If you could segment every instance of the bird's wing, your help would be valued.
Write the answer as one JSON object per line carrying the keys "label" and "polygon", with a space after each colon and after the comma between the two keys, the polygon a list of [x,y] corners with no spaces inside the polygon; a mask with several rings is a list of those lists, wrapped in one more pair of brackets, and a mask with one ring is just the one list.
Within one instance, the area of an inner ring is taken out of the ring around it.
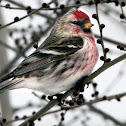
{"label": "bird's wing", "polygon": [[[15,70],[0,80],[0,82],[1,82],[14,77],[22,76],[38,69],[40,69],[42,70],[46,68],[46,66],[48,66],[53,62],[57,62],[66,58],[66,59],[73,55],[75,53],[82,48],[84,43],[82,38],[80,37],[70,37],[68,38],[63,38],[52,43],[45,46],[41,46],[32,54],[25,59]],[[51,42],[51,39],[50,40]]]}

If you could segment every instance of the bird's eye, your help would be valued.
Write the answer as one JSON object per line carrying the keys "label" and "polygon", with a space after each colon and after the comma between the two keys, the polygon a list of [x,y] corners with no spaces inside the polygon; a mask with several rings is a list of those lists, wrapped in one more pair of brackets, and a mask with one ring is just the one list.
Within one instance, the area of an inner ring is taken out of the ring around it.
{"label": "bird's eye", "polygon": [[79,21],[72,21],[71,23],[75,24],[80,26],[83,25],[83,22]]}
{"label": "bird's eye", "polygon": [[70,23],[77,24],[77,21],[73,21]]}

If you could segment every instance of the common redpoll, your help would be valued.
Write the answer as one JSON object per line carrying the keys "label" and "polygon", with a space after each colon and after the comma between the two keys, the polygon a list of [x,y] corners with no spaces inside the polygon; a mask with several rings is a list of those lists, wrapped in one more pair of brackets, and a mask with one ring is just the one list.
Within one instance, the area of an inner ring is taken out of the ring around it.
{"label": "common redpoll", "polygon": [[59,93],[63,91],[66,91],[73,87],[78,80],[85,76],[90,75],[97,61],[98,57],[98,52],[93,35],[91,29],[92,25],[93,26],[90,22],[88,15],[81,11],[74,9],[72,9],[64,15],[57,20],[52,31],[51,32],[48,38],[42,43],[38,49],[29,56],[12,72],[1,79],[0,80],[0,93],[5,91],[6,90],[20,88],[28,88],[41,91],[47,94],[55,94]]}

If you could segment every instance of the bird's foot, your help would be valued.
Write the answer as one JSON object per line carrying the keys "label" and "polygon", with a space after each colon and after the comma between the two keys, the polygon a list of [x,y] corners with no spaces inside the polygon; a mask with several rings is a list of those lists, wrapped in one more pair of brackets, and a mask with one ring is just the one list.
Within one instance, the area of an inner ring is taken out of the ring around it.
{"label": "bird's foot", "polygon": [[64,94],[58,94],[60,93],[54,95],[52,96],[56,96],[56,98],[59,103],[58,105],[60,106],[64,105],[64,100],[62,100],[62,95]]}
{"label": "bird's foot", "polygon": [[74,89],[77,91],[83,92],[84,91],[84,87],[85,85],[83,83],[84,79],[85,79],[89,76],[85,76],[83,77],[76,82]]}

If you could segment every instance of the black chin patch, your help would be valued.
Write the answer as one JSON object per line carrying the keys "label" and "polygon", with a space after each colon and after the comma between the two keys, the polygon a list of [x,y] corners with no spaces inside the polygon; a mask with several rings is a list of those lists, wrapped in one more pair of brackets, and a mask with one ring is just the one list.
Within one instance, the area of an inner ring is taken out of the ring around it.
{"label": "black chin patch", "polygon": [[91,30],[89,29],[84,29],[82,30],[86,33],[91,33]]}

